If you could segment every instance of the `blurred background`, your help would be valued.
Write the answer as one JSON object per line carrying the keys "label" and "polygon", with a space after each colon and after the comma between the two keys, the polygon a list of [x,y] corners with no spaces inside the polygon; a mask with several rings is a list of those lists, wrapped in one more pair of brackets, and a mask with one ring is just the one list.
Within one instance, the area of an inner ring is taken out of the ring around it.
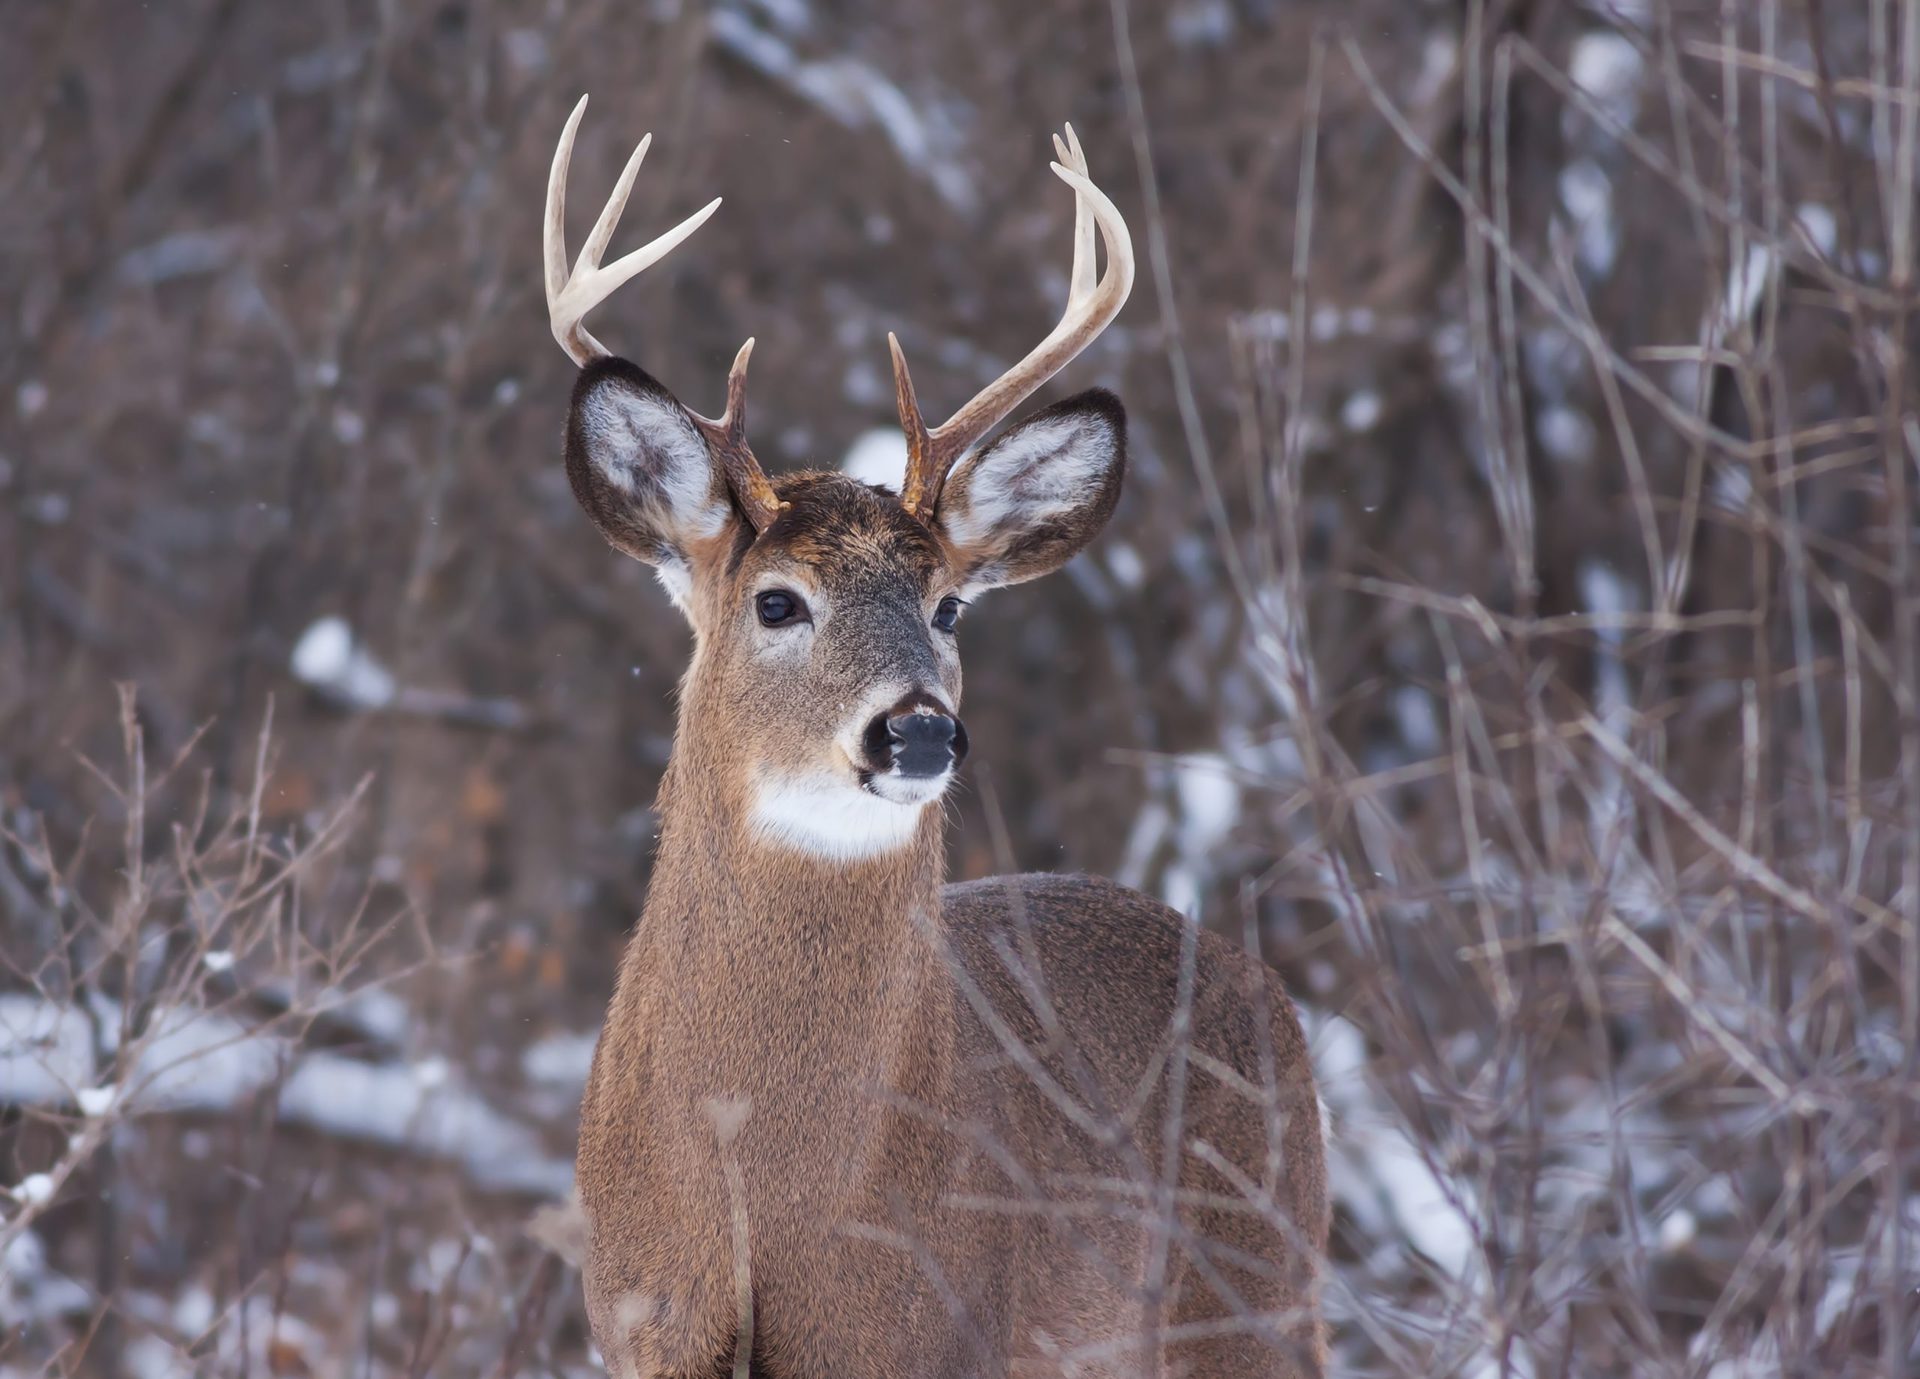
{"label": "blurred background", "polygon": [[1142,270],[1128,309],[1042,399],[1101,383],[1128,404],[1133,465],[1108,533],[1059,578],[985,598],[962,629],[974,754],[952,839],[952,874],[1079,867],[1115,876],[1263,948],[1301,1002],[1332,1116],[1337,1214],[1326,1293],[1344,1375],[1902,1375],[1920,1365],[1920,774],[1919,369],[1920,6],[1912,0],[1067,0],[825,4],[823,0],[0,1],[0,1190],[0,1376],[594,1374],[563,1219],[577,1102],[622,940],[641,908],[687,632],[648,571],[605,548],[569,496],[558,447],[572,370],[544,321],[538,236],[547,165],[569,108],[592,92],[572,166],[575,247],[636,139],[656,135],[614,252],[725,196],[698,235],[594,316],[595,333],[711,413],[740,340],[756,336],[751,435],[764,464],[898,473],[885,332],[898,331],[928,412],[955,407],[1046,333],[1064,302],[1072,199],[1045,168],[1065,120],[1132,227]]}

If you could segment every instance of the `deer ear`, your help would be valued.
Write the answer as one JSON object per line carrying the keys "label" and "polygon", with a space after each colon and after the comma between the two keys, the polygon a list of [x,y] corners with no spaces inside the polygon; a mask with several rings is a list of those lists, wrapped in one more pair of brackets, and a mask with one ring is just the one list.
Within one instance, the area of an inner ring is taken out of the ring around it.
{"label": "deer ear", "polygon": [[602,534],[616,549],[655,566],[661,581],[684,612],[691,581],[689,551],[694,543],[718,536],[734,514],[722,470],[688,411],[659,383],[627,360],[611,357],[595,360],[582,369],[573,393],[566,434],[566,469],[576,498]]}
{"label": "deer ear", "polygon": [[967,583],[980,589],[1013,584],[1053,572],[1085,546],[1105,526],[1118,499],[1125,465],[1125,415],[1118,398],[1098,388],[1062,402],[1021,423],[964,461],[944,483],[937,507],[937,523],[961,557]]}

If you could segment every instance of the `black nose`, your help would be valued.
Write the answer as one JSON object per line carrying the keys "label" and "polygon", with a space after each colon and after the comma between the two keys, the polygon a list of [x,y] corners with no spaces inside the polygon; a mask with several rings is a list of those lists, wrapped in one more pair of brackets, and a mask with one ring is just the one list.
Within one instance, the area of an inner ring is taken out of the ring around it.
{"label": "black nose", "polygon": [[959,766],[969,749],[965,727],[930,695],[915,693],[871,720],[862,737],[869,768],[877,773],[891,769],[906,777],[932,777]]}

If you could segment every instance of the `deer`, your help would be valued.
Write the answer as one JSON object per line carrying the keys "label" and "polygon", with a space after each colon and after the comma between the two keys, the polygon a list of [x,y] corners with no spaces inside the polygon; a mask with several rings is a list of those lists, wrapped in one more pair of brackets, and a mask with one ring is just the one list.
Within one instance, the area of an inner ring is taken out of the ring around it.
{"label": "deer", "polygon": [[643,912],[625,947],[583,1098],[576,1165],[587,1317],[604,1364],[620,1379],[1183,1374],[1321,1376],[1327,1361],[1316,1279],[1330,1229],[1325,1150],[1310,1056],[1294,1006],[1260,956],[1144,895],[1090,875],[1023,874],[946,885],[943,798],[967,754],[956,623],[969,600],[1055,571],[1090,543],[1115,511],[1126,461],[1125,412],[1111,392],[1087,390],[989,435],[1116,318],[1135,278],[1130,234],[1068,125],[1050,168],[1076,197],[1065,314],[1039,345],[940,425],[926,425],[897,336],[888,336],[908,464],[898,493],[828,469],[767,474],[745,435],[749,338],[733,360],[719,417],[701,415],[585,330],[586,314],[697,231],[718,199],[636,251],[602,264],[651,140],[642,138],[572,265],[565,250],[565,198],[584,96],[567,121],[552,162],[544,223],[545,287],[553,336],[579,368],[564,429],[565,466],[576,501],[613,549],[650,565],[693,630],[670,759],[658,788],[658,841]]}

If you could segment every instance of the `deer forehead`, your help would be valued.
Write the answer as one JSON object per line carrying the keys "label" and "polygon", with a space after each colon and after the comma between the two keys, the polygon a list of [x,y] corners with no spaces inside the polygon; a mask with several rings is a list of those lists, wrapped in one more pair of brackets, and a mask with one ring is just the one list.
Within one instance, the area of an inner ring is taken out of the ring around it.
{"label": "deer forehead", "polygon": [[905,583],[924,591],[945,565],[945,553],[926,527],[904,511],[892,494],[835,473],[803,473],[781,480],[776,488],[786,507],[775,524],[756,540],[750,531],[742,531],[734,552],[734,569],[740,580],[752,584],[798,568],[815,587],[853,598]]}

